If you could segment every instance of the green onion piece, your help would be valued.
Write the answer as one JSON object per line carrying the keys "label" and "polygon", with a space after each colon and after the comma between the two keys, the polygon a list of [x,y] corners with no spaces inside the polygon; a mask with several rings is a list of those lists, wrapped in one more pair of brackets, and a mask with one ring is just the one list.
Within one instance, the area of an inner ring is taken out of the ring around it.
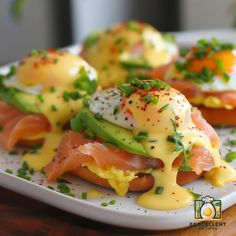
{"label": "green onion piece", "polygon": [[50,186],[48,186],[46,187],[52,190],[54,190],[54,187]]}
{"label": "green onion piece", "polygon": [[111,205],[115,205],[116,204],[116,200],[114,199],[110,201],[109,204]]}
{"label": "green onion piece", "polygon": [[104,207],[108,206],[108,203],[104,202],[100,204],[100,205]]}
{"label": "green onion piece", "polygon": [[103,117],[102,116],[100,113],[95,113],[94,117],[98,120],[100,120],[98,121],[102,120]]}
{"label": "green onion piece", "polygon": [[56,105],[52,104],[51,106],[51,110],[55,112],[59,110],[58,109]]}
{"label": "green onion piece", "polygon": [[160,194],[164,191],[164,187],[162,186],[157,186],[155,190],[155,194]]}
{"label": "green onion piece", "polygon": [[82,199],[86,200],[87,198],[87,192],[82,192],[82,196],[81,194]]}
{"label": "green onion piece", "polygon": [[232,152],[227,153],[225,157],[225,161],[228,162],[232,162],[235,158],[236,160],[236,151],[232,151]]}
{"label": "green onion piece", "polygon": [[13,170],[9,169],[6,169],[5,172],[9,174],[13,174]]}
{"label": "green onion piece", "polygon": [[117,104],[114,108],[113,113],[113,115],[117,114],[119,110],[119,106]]}
{"label": "green onion piece", "polygon": [[133,139],[138,142],[142,141],[147,139],[148,135],[148,133],[146,132],[140,132],[135,136],[134,135]]}
{"label": "green onion piece", "polygon": [[167,104],[163,106],[159,109],[159,112],[162,112],[168,108],[169,104]]}

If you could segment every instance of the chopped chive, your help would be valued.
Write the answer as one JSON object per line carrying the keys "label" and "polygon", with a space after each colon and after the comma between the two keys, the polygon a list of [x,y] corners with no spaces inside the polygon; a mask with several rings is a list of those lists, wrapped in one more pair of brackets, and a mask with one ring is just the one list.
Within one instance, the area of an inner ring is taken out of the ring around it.
{"label": "chopped chive", "polygon": [[57,187],[60,191],[62,193],[70,193],[71,191],[71,189],[64,183],[59,183]]}
{"label": "chopped chive", "polygon": [[22,175],[18,174],[20,175],[16,175],[21,178],[29,181],[30,179],[31,181],[31,177],[26,175]]}
{"label": "chopped chive", "polygon": [[54,190],[54,187],[50,186],[48,186],[46,187],[52,190]]}
{"label": "chopped chive", "polygon": [[55,112],[59,110],[58,109],[56,105],[52,104],[51,106],[51,110]]}
{"label": "chopped chive", "polygon": [[57,183],[62,183],[71,184],[71,182],[65,179],[62,179],[58,178],[57,181]]}
{"label": "chopped chive", "polygon": [[94,117],[98,120],[100,120],[98,121],[102,120],[103,117],[102,116],[100,113],[95,113]]}
{"label": "chopped chive", "polygon": [[27,162],[25,160],[22,165],[22,169],[27,171],[28,169],[29,171],[29,167]]}
{"label": "chopped chive", "polygon": [[87,192],[82,192],[81,196],[83,200],[84,198],[84,200],[87,199]]}
{"label": "chopped chive", "polygon": [[155,194],[160,194],[164,191],[164,187],[162,186],[157,186],[155,190]]}
{"label": "chopped chive", "polygon": [[225,157],[225,161],[227,162],[231,162],[236,159],[236,151],[232,151],[232,152],[227,153]]}
{"label": "chopped chive", "polygon": [[32,175],[35,173],[35,170],[32,168],[29,169],[29,174]]}
{"label": "chopped chive", "polygon": [[51,86],[50,88],[50,92],[53,93],[57,92],[56,91],[56,87],[55,86]]}
{"label": "chopped chive", "polygon": [[119,110],[119,106],[117,104],[114,108],[113,113],[113,115],[117,114]]}
{"label": "chopped chive", "polygon": [[116,200],[114,199],[110,201],[109,204],[111,205],[115,205],[116,204]]}
{"label": "chopped chive", "polygon": [[12,155],[17,155],[19,153],[16,151],[11,151],[7,154]]}
{"label": "chopped chive", "polygon": [[104,202],[100,204],[100,205],[104,207],[108,206],[108,203]]}
{"label": "chopped chive", "polygon": [[148,135],[148,133],[146,132],[140,132],[135,136],[134,135],[133,139],[138,142],[142,141],[147,139]]}
{"label": "chopped chive", "polygon": [[9,174],[13,174],[13,170],[9,169],[6,169],[5,172]]}
{"label": "chopped chive", "polygon": [[44,103],[45,99],[43,95],[41,94],[37,96],[39,97],[38,98],[41,103]]}
{"label": "chopped chive", "polygon": [[56,57],[53,61],[54,64],[58,63],[59,59],[57,58]]}
{"label": "chopped chive", "polygon": [[159,112],[162,112],[168,108],[169,104],[167,104],[163,106],[159,109]]}
{"label": "chopped chive", "polygon": [[232,134],[236,134],[236,128],[233,128],[230,133]]}
{"label": "chopped chive", "polygon": [[39,52],[37,50],[33,49],[31,52],[31,55],[38,55]]}
{"label": "chopped chive", "polygon": [[117,39],[116,39],[114,43],[117,45],[119,45],[121,42],[122,44],[123,38],[119,38]]}

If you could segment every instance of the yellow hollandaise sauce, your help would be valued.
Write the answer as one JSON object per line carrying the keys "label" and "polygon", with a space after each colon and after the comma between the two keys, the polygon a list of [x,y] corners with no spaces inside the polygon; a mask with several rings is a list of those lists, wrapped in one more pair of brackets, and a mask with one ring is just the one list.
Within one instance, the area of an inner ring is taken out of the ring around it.
{"label": "yellow hollandaise sauce", "polygon": [[[131,131],[135,140],[143,144],[150,158],[156,158],[163,162],[163,167],[149,169],[148,173],[153,176],[154,182],[152,189],[138,197],[137,201],[142,207],[158,210],[168,210],[182,208],[192,204],[195,196],[191,191],[178,184],[181,180],[177,182],[177,176],[179,171],[186,172],[186,179],[191,178],[188,174],[207,172],[205,178],[216,186],[222,186],[234,180],[236,175],[236,171],[221,159],[219,148],[219,142],[218,137],[214,130],[210,128],[197,109],[192,107],[184,95],[161,81],[148,80],[142,81],[134,79],[128,84],[123,84],[122,86],[97,92],[92,98],[89,107],[90,111],[94,113],[99,113],[105,120]],[[112,179],[111,171],[105,176],[103,170],[94,169],[90,169],[90,171],[107,180]],[[114,183],[109,182],[119,195],[124,195],[129,189],[123,185],[119,190]],[[145,170],[137,170],[137,172],[132,171],[134,177],[130,179],[126,178],[126,183],[130,182],[139,173],[145,173]],[[124,176],[120,175],[119,183],[124,180]],[[117,106],[119,110],[114,115],[114,111]]]}
{"label": "yellow hollandaise sauce", "polygon": [[[197,148],[204,148],[209,154],[213,161],[214,168],[206,174],[206,179],[215,185],[219,186],[223,186],[235,179],[235,170],[222,160],[217,146],[212,145],[210,139],[204,132],[197,128],[192,119],[191,106],[183,95],[171,88],[169,91],[163,90],[148,92],[149,95],[158,97],[158,104],[147,103],[143,102],[143,97],[146,96],[147,91],[138,91],[130,95],[124,106],[124,110],[129,110],[132,114],[136,125],[133,131],[135,135],[141,132],[147,132],[147,139],[142,142],[151,157],[160,159],[164,163],[164,167],[160,169],[154,170],[151,173],[154,179],[154,185],[152,189],[138,197],[137,201],[142,207],[158,210],[166,210],[182,208],[192,204],[194,197],[190,190],[178,185],[177,180],[177,174],[178,170],[172,165],[181,152],[185,152],[184,158],[192,158],[187,156],[188,149]],[[190,170],[188,165],[185,166],[183,160],[183,167],[186,172]],[[175,143],[178,138],[178,144]],[[199,164],[196,162],[195,167]],[[192,170],[195,168],[192,165]]]}
{"label": "yellow hollandaise sauce", "polygon": [[[70,118],[74,116],[79,111],[83,104],[83,99],[94,92],[97,88],[96,77],[96,71],[91,67],[82,59],[78,56],[62,51],[51,50],[49,51],[44,51],[34,52],[22,61],[17,69],[16,76],[16,84],[17,88],[22,90],[34,92],[33,96],[35,106],[37,106],[42,114],[46,117],[51,127],[50,132],[42,134],[41,136],[44,140],[43,145],[34,152],[24,153],[23,160],[27,162],[29,166],[37,171],[39,171],[49,163],[52,159],[63,135],[65,129],[69,122]],[[37,140],[37,136],[32,138]]]}
{"label": "yellow hollandaise sauce", "polygon": [[167,42],[157,30],[150,25],[143,23],[130,21],[132,22],[126,22],[115,25],[107,30],[102,32],[99,32],[89,36],[85,41],[83,50],[81,54],[88,62],[98,70],[99,74],[99,84],[104,88],[111,87],[118,84],[120,82],[125,82],[129,73],[127,67],[131,68],[132,66],[140,69],[148,69],[169,63],[177,54],[177,46],[172,42]]}

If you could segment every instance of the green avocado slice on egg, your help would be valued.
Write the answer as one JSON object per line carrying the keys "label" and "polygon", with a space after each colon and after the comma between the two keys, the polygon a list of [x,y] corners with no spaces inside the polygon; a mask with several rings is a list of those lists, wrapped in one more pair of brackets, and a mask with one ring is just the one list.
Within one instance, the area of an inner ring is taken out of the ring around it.
{"label": "green avocado slice on egg", "polygon": [[83,108],[77,113],[76,117],[71,119],[71,126],[72,130],[78,132],[84,130],[92,132],[96,136],[102,139],[103,141],[113,145],[131,153],[140,155],[150,157],[150,156],[145,148],[142,144],[138,142],[133,139],[134,136],[132,132],[126,129],[113,124],[102,119],[97,119],[93,113],[87,108]]}

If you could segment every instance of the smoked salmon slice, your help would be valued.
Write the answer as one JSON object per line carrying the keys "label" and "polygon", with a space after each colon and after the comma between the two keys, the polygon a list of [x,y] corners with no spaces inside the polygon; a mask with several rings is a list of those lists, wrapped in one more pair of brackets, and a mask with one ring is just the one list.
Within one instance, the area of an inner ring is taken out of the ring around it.
{"label": "smoked salmon slice", "polygon": [[16,144],[17,144],[22,140],[26,140],[32,138],[32,137],[42,133],[50,131],[50,125],[47,119],[43,115],[39,114],[29,114],[23,113],[15,108],[0,100],[0,126],[2,127],[2,131],[0,133],[0,145],[8,151],[13,150]]}
{"label": "smoked salmon slice", "polygon": [[[68,131],[65,135],[61,142],[59,146],[56,154],[53,160],[46,166],[45,171],[49,181],[54,181],[64,173],[71,172],[82,166],[87,163],[95,163],[99,167],[104,169],[112,166],[116,167],[121,170],[128,171],[136,171],[144,170],[148,168],[159,168],[163,167],[163,162],[156,158],[149,158],[126,152],[113,146],[108,146],[103,144],[99,141],[94,140],[83,137],[83,133],[77,133],[72,131]],[[203,148],[197,148],[193,147],[193,156],[190,165],[194,170],[197,174],[210,169],[213,167],[213,161],[209,153]],[[180,167],[183,163],[180,156],[175,160],[174,165],[176,167]]]}

